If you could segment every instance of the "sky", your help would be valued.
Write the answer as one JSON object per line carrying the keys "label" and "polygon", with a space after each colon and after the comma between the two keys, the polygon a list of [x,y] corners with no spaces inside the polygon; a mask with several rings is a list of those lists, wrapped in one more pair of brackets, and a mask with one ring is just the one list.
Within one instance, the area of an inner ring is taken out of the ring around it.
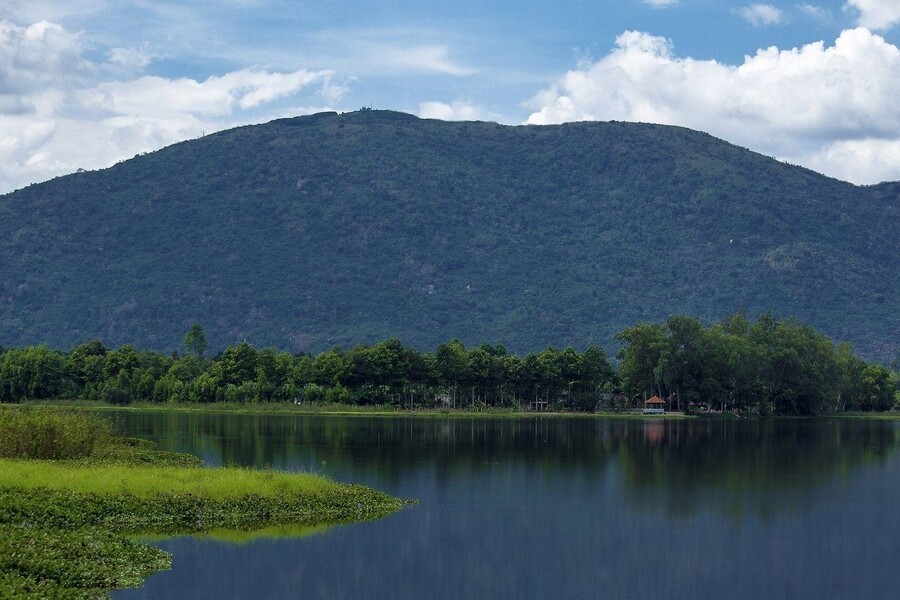
{"label": "sky", "polygon": [[900,180],[900,0],[827,0],[754,2],[701,0],[579,0],[567,2],[462,0],[437,3],[417,1],[159,0],[0,0],[0,194],[79,169],[103,168],[142,153],[227,128],[327,110],[392,109],[444,120],[486,120],[509,124],[546,124],[585,120],[639,121],[688,126],[784,161],[861,185]]}

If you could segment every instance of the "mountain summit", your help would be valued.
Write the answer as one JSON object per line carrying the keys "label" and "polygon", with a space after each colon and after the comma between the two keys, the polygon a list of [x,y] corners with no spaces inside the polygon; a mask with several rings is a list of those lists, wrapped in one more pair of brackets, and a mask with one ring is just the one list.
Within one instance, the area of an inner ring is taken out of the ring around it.
{"label": "mountain summit", "polygon": [[441,122],[388,111],[364,110],[346,114],[324,113],[224,131],[133,158],[108,169],[62,177],[0,197],[0,345],[46,343],[64,348],[97,336],[110,346],[128,342],[159,349],[175,349],[193,321],[203,324],[213,348],[241,340],[298,351],[375,341],[393,336],[428,349],[455,336],[468,343],[499,342],[516,351],[538,350],[548,345],[610,344],[614,332],[638,322],[684,312],[710,321],[742,308],[751,316],[768,309],[782,316],[794,315],[838,339],[851,341],[866,358],[890,359],[900,347],[900,184],[859,187],[788,165],[688,129],[650,124],[585,122],[551,126],[508,126],[479,122]]}

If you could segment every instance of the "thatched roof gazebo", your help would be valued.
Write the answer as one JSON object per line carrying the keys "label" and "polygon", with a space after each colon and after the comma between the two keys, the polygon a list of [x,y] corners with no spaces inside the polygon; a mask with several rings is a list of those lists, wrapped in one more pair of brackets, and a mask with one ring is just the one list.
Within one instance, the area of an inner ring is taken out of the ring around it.
{"label": "thatched roof gazebo", "polygon": [[657,396],[654,396],[644,402],[645,406],[642,412],[645,414],[665,414],[665,409],[666,401]]}

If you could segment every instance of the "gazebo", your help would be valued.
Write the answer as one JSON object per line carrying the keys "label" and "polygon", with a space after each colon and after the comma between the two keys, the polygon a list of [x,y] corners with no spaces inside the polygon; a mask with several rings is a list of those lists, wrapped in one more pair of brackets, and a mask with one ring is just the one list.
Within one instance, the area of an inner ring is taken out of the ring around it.
{"label": "gazebo", "polygon": [[643,414],[665,414],[665,407],[666,401],[657,396],[654,396],[644,402],[645,406],[642,411]]}

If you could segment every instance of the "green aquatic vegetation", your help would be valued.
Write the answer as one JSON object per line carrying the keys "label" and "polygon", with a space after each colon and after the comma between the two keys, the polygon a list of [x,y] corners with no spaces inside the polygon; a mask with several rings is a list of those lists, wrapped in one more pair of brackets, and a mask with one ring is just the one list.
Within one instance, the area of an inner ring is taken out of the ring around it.
{"label": "green aquatic vegetation", "polygon": [[[277,525],[312,525],[345,523],[380,518],[403,507],[403,502],[388,495],[362,486],[331,483],[328,487],[301,492],[291,491],[265,494],[247,493],[246,486],[240,486],[232,495],[215,497],[199,486],[194,493],[186,492],[143,495],[132,493],[114,480],[109,481],[109,489],[102,492],[75,491],[61,487],[17,487],[18,480],[7,481],[4,472],[0,472],[0,524],[14,524],[40,528],[46,527],[71,530],[87,527],[101,527],[125,533],[198,533],[223,528],[249,531]],[[90,470],[84,470],[85,476],[91,477]]]}
{"label": "green aquatic vegetation", "polygon": [[[113,588],[137,586],[150,574],[170,566],[169,554],[137,541],[144,538],[197,533],[223,539],[245,540],[276,535],[306,535],[336,524],[381,518],[401,508],[405,502],[363,486],[336,483],[320,475],[305,473],[295,474],[239,468],[202,469],[196,457],[154,450],[149,441],[109,436],[109,425],[97,414],[74,415],[46,410],[0,410],[0,432],[12,432],[18,441],[5,446],[14,458],[0,458],[0,598],[94,598]],[[35,446],[24,443],[29,425],[40,429],[43,441]],[[39,455],[67,456],[59,460],[34,459],[34,448],[40,448]],[[64,452],[53,446],[54,441],[67,448]]]}
{"label": "green aquatic vegetation", "polygon": [[[80,597],[82,592],[138,585],[148,574],[168,567],[168,554],[132,541],[129,536],[152,536],[199,533],[223,539],[233,536],[246,540],[259,536],[306,534],[326,526],[381,518],[401,508],[405,502],[363,486],[339,484],[316,475],[294,475],[245,469],[218,469],[101,465],[2,459],[0,467],[0,597],[67,597],[52,590],[60,589]],[[127,569],[114,566],[113,558],[125,562]]]}
{"label": "green aquatic vegetation", "polygon": [[7,598],[27,597],[44,598],[96,598],[109,589],[139,586],[147,576],[157,571],[170,568],[172,558],[161,549],[142,544],[101,528],[88,528],[69,530],[21,525],[0,524],[0,597]]}

